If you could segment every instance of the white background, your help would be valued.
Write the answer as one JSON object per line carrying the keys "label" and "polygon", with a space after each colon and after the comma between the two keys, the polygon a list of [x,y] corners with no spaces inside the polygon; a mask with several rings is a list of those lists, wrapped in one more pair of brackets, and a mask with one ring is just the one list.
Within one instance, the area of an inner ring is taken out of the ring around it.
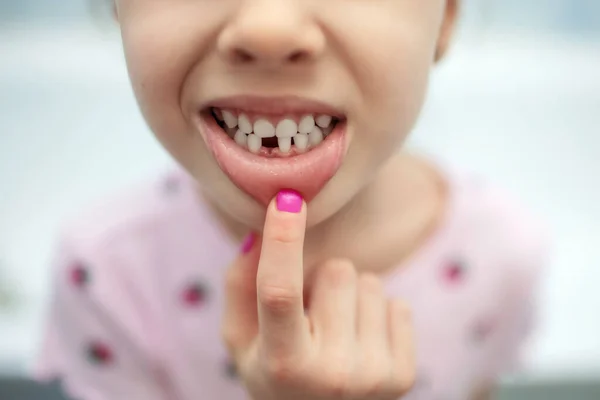
{"label": "white background", "polygon": [[[442,156],[480,172],[517,193],[530,208],[547,220],[555,235],[556,251],[543,288],[542,321],[529,352],[528,371],[536,376],[600,374],[600,143],[600,43],[580,38],[566,39],[557,36],[518,33],[513,28],[510,35],[487,31],[477,35],[465,35],[447,62],[434,72],[430,97],[410,145]],[[0,367],[21,370],[33,357],[39,337],[43,312],[48,296],[48,261],[57,230],[64,216],[107,193],[160,170],[170,162],[145,127],[130,92],[116,32],[110,30],[68,27],[17,29],[13,27],[0,31]]]}

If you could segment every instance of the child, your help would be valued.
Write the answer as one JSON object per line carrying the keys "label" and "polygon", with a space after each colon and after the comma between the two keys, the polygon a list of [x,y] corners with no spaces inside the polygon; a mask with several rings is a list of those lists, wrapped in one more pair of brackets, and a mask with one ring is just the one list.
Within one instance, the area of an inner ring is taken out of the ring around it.
{"label": "child", "polygon": [[466,400],[487,398],[501,374],[514,365],[531,323],[534,288],[547,254],[543,230],[504,193],[449,165],[399,150],[422,109],[431,66],[445,54],[455,22],[458,0],[301,0],[117,0],[116,7],[131,81],[141,109],[152,131],[181,167],[98,205],[67,224],[55,261],[54,291],[47,334],[37,371],[39,379],[61,378],[68,393],[76,399],[213,400],[355,399]]}

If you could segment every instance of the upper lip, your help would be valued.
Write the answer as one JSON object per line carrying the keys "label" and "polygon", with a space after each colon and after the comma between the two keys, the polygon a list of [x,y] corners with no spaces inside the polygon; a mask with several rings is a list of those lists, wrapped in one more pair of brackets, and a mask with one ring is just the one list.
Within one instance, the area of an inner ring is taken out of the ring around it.
{"label": "upper lip", "polygon": [[209,101],[202,105],[202,109],[213,107],[223,109],[238,110],[256,114],[269,114],[273,115],[282,114],[322,114],[331,116],[340,119],[344,118],[344,114],[340,109],[320,101],[294,96],[284,96],[272,97],[249,95],[236,96],[220,98]]}

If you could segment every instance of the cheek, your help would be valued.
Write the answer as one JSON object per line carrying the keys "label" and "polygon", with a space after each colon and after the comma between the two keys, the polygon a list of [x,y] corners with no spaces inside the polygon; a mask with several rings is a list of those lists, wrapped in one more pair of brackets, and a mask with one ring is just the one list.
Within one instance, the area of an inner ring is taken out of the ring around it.
{"label": "cheek", "polygon": [[195,65],[202,60],[208,44],[210,26],[200,23],[196,15],[201,15],[209,21],[211,16],[210,10],[204,10],[206,3],[175,0],[167,5],[163,2],[150,2],[146,5],[141,4],[122,17],[121,26],[125,55],[132,85],[141,110],[152,130],[159,136],[183,129],[185,124],[181,106],[182,89],[188,75]]}
{"label": "cheek", "polygon": [[402,1],[384,0],[380,2],[358,2],[345,5],[342,19],[330,9],[334,35],[342,45],[342,56],[350,70],[358,92],[356,97],[363,100],[358,106],[359,111],[367,109],[370,123],[375,121],[380,130],[390,129],[407,131],[414,123],[424,99],[434,54],[442,7],[439,0]]}
{"label": "cheek", "polygon": [[427,90],[432,60],[430,53],[423,51],[417,44],[404,44],[397,46],[398,52],[390,61],[381,63],[381,68],[377,76],[382,76],[381,88],[382,98],[387,99],[381,106],[389,117],[390,126],[407,133],[411,130],[417,119],[424,102]]}
{"label": "cheek", "polygon": [[362,57],[366,56],[365,67],[359,80],[363,83],[362,90],[365,99],[369,99],[371,103],[391,117],[414,117],[422,105],[432,63],[433,49],[432,41],[426,37],[413,35],[391,26],[387,34],[378,34],[373,39],[373,45],[365,47]]}
{"label": "cheek", "polygon": [[422,7],[413,10],[381,14],[366,26],[349,46],[352,50],[348,52],[353,68],[354,78],[363,102],[360,106],[361,113],[359,130],[367,134],[359,134],[357,140],[361,140],[361,147],[355,151],[363,154],[366,163],[380,163],[387,159],[401,147],[417,120],[424,101],[435,50],[436,38],[437,15],[429,10],[424,13]]}
{"label": "cheek", "polygon": [[371,147],[376,143],[379,147],[377,153],[377,157],[384,157],[393,153],[400,147],[416,123],[424,102],[427,90],[430,68],[431,70],[433,52],[430,45],[426,40],[399,34],[395,37],[382,35],[377,35],[376,45],[364,47],[362,62],[362,68],[357,71],[357,77],[364,102],[362,108],[369,111],[362,121],[368,129],[370,139],[375,136],[378,140],[369,140]]}

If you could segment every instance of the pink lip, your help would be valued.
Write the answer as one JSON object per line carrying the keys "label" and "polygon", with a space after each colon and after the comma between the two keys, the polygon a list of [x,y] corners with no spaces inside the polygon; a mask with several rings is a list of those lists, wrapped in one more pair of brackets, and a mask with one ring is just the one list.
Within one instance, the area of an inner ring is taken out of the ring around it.
{"label": "pink lip", "polygon": [[324,103],[312,100],[305,99],[293,96],[273,97],[249,96],[238,96],[214,100],[200,108],[213,107],[232,110],[238,110],[255,114],[273,115],[300,114],[324,114],[341,119],[345,116],[341,111]]}
{"label": "pink lip", "polygon": [[[199,112],[196,119],[200,132],[220,167],[238,188],[244,191],[266,207],[281,189],[292,189],[298,191],[308,203],[312,200],[335,174],[341,165],[347,150],[346,123],[343,119],[320,145],[306,153],[282,158],[269,158],[253,154],[237,145],[221,128],[209,113]],[[209,103],[213,107],[236,109],[266,114],[307,113],[320,113],[336,116],[342,116],[339,112],[321,104],[303,101],[295,98],[270,99],[246,97],[240,97]]]}

